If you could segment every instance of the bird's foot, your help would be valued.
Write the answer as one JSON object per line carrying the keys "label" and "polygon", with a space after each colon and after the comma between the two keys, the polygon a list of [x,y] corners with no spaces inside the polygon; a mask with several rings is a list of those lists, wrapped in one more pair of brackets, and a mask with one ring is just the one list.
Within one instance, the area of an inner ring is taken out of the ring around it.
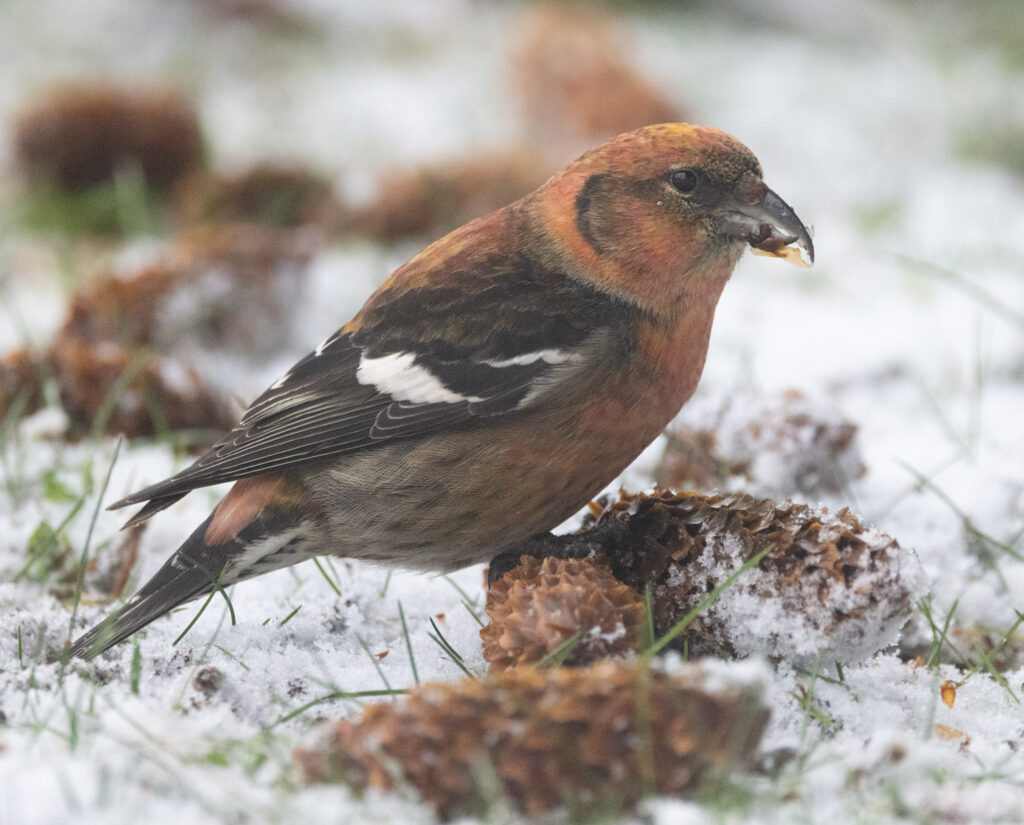
{"label": "bird's foot", "polygon": [[607,556],[620,555],[623,548],[630,546],[628,526],[618,521],[607,521],[581,533],[558,535],[550,533],[540,533],[501,553],[492,560],[488,569],[487,580],[488,588],[510,571],[518,567],[523,556],[528,556],[541,560],[550,557],[563,559],[591,557],[600,554]]}

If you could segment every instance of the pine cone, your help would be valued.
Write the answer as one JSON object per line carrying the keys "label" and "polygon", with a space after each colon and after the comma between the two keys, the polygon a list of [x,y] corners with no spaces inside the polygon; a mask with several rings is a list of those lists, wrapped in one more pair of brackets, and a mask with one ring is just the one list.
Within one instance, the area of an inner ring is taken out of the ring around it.
{"label": "pine cone", "polygon": [[149,186],[157,190],[165,190],[202,164],[202,136],[194,107],[174,92],[130,90],[101,85],[82,84],[57,90],[18,117],[14,133],[15,155],[18,163],[28,179],[54,183],[65,190],[78,191],[113,180],[118,170],[127,164],[137,164]]}
{"label": "pine cone", "polygon": [[124,277],[109,274],[91,282],[74,297],[58,339],[72,338],[91,342],[112,340],[130,347],[151,346],[162,354],[192,348],[227,347],[242,350],[268,351],[280,343],[279,334],[315,247],[312,235],[303,231],[241,224],[197,228],[181,235],[162,261]]}
{"label": "pine cone", "polygon": [[208,224],[256,223],[287,227],[327,224],[337,211],[328,179],[302,167],[263,163],[234,174],[208,175],[194,175],[175,191],[175,207],[179,218],[187,225]]}
{"label": "pine cone", "polygon": [[153,435],[164,430],[202,430],[218,433],[229,430],[234,422],[233,412],[225,400],[202,379],[196,371],[173,360],[134,350],[109,341],[90,343],[73,339],[56,341],[49,354],[50,363],[58,384],[61,403],[70,420],[71,436],[87,434],[100,422],[107,433],[120,433],[130,438]]}
{"label": "pine cone", "polygon": [[359,721],[339,720],[321,747],[296,751],[297,761],[307,781],[344,781],[357,790],[409,784],[443,817],[483,812],[495,783],[514,806],[532,817],[572,799],[584,807],[632,806],[647,793],[693,793],[708,774],[750,763],[769,717],[757,685],[730,684],[715,674],[722,664],[689,665],[670,675],[643,663],[630,666],[605,661],[587,668],[550,670],[521,667],[480,682],[469,678],[453,684],[428,684],[413,691],[404,702],[367,707]]}
{"label": "pine cone", "polygon": [[571,147],[605,138],[652,123],[674,122],[685,119],[678,107],[642,76],[631,64],[629,50],[622,45],[627,38],[612,16],[603,14],[584,4],[561,7],[555,4],[531,5],[517,25],[519,44],[512,57],[512,73],[519,92],[528,125],[542,144],[566,152]]}
{"label": "pine cone", "polygon": [[16,349],[0,359],[0,420],[4,420],[12,410],[22,416],[32,414],[43,405],[43,382],[47,368],[43,362],[24,349]]}
{"label": "pine cone", "polygon": [[542,561],[525,555],[520,565],[503,577],[488,590],[486,610],[492,621],[479,632],[484,643],[483,654],[494,672],[522,664],[536,664],[575,636],[575,643],[563,665],[584,665],[605,658],[625,655],[634,651],[644,615],[643,599],[635,590],[617,581],[602,559],[567,559],[547,558]]}
{"label": "pine cone", "polygon": [[714,408],[703,405],[688,406],[683,415],[691,426],[678,426],[669,431],[665,452],[655,472],[656,481],[661,488],[696,487],[703,490],[729,488],[738,483],[747,491],[774,497],[784,497],[799,493],[806,496],[841,493],[851,480],[861,477],[865,471],[857,438],[858,426],[834,410],[795,391],[789,391],[776,395],[735,397]]}
{"label": "pine cone", "polygon": [[640,592],[651,585],[656,633],[665,633],[741,565],[765,548],[771,548],[756,568],[735,581],[689,628],[686,640],[690,653],[744,656],[759,654],[792,661],[837,660],[848,662],[861,660],[895,641],[903,624],[913,613],[915,599],[923,583],[923,571],[914,552],[901,549],[895,539],[862,524],[847,508],[835,513],[790,502],[780,504],[740,494],[703,496],[661,492],[650,495],[622,495],[597,518],[588,520],[579,540],[594,545],[594,535],[615,526],[619,535],[624,524],[629,534],[616,551],[604,550],[615,577]]}

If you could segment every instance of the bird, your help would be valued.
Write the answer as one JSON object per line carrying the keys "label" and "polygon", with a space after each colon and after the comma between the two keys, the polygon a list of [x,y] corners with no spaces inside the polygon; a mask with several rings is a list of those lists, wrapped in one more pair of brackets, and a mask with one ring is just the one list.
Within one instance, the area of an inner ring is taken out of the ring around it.
{"label": "bird", "polygon": [[68,655],[92,659],[183,603],[250,578],[324,554],[425,571],[446,572],[493,558],[550,531],[585,506],[657,437],[694,392],[702,372],[718,298],[745,248],[811,266],[815,255],[810,233],[790,206],[766,185],[755,155],[734,137],[713,127],[667,122],[627,132],[588,151],[529,195],[450,232],[394,271],[351,320],[315,347],[254,401],[233,429],[184,470],[111,504],[109,510],[142,503],[124,527],[141,524],[197,488],[234,481],[228,493],[155,575],[117,610],[71,644]]}

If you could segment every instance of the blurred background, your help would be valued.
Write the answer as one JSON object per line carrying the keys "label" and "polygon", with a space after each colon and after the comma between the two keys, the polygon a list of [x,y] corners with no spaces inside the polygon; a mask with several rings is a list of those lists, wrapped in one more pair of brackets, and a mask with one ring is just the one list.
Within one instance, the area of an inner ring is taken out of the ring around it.
{"label": "blurred background", "polygon": [[[59,395],[73,431],[105,430],[136,435],[227,426],[239,410],[230,392],[248,399],[307,347],[345,320],[373,285],[426,242],[529,191],[591,144],[650,122],[684,120],[718,126],[746,142],[761,159],[768,180],[818,232],[819,265],[807,274],[758,265],[760,280],[870,306],[891,324],[885,292],[922,288],[955,272],[999,269],[1019,250],[1024,143],[1024,15],[1017,0],[830,2],[650,2],[566,3],[396,0],[386,4],[308,0],[90,0],[71,4],[5,0],[1,7],[0,128],[0,350],[9,351],[0,382],[0,413],[20,398],[25,412]],[[774,369],[785,369],[787,386],[816,381],[837,356],[807,339],[834,330],[809,318],[803,335],[773,335],[783,348],[766,359],[747,328],[723,333],[718,351],[733,353],[730,381],[776,383]],[[869,334],[856,344],[890,358],[922,355],[911,335],[888,341]],[[108,394],[114,381],[150,401],[116,404]]]}
{"label": "blurred background", "polygon": [[[721,302],[704,379],[671,435],[622,479],[630,486],[738,487],[775,496],[820,497],[892,526],[923,554],[949,522],[920,515],[936,502],[921,479],[948,481],[1013,543],[1024,530],[1024,466],[1019,428],[1024,362],[1024,18],[1018,0],[935,0],[581,3],[393,0],[387,4],[317,0],[99,0],[62,3],[3,0],[0,42],[0,419],[8,436],[22,423],[50,444],[123,434],[176,464],[232,426],[247,403],[352,314],[392,270],[442,234],[533,189],[585,149],[628,129],[655,122],[685,120],[726,129],[755,151],[772,186],[815,232],[817,264],[809,271],[746,255]],[[963,550],[962,536],[941,542],[950,553]]]}
{"label": "blurred background", "polygon": [[[403,646],[394,600],[403,594],[412,630],[422,638],[434,614],[469,661],[480,664],[478,628],[459,599],[482,597],[480,570],[465,571],[457,584],[346,564],[338,585],[304,569],[263,577],[238,589],[240,627],[219,646],[211,623],[206,650],[236,692],[205,714],[184,715],[210,698],[189,692],[191,659],[170,644],[185,620],[154,625],[134,648],[71,678],[79,698],[67,701],[63,670],[37,664],[79,626],[151,574],[216,501],[216,491],[197,491],[139,533],[118,533],[122,516],[91,509],[171,473],[235,422],[247,403],[352,314],[393,269],[451,228],[524,195],[591,145],[649,122],[685,120],[721,128],[751,147],[768,182],[814,230],[817,259],[812,270],[746,255],[721,299],[702,385],[672,427],[613,487],[692,486],[846,506],[918,552],[930,582],[898,649],[848,672],[861,696],[832,679],[833,726],[820,728],[824,770],[767,799],[802,808],[764,821],[811,821],[834,799],[850,823],[883,809],[904,821],[905,798],[919,805],[920,821],[979,822],[1019,819],[1019,705],[999,704],[1024,680],[1024,431],[1024,7],[1019,0],[699,0],[581,3],[462,0],[0,0],[0,655],[0,765],[12,776],[9,812],[36,812],[61,789],[78,822],[99,821],[128,798],[152,821],[180,821],[180,798],[220,799],[226,812],[242,810],[255,786],[288,795],[288,763],[313,714],[267,733],[325,682],[366,687],[389,667],[395,684],[411,684],[399,655],[377,661],[378,651]],[[161,749],[148,781],[138,781],[136,745],[94,757],[123,725],[122,704],[181,749],[181,781],[168,793]],[[772,747],[804,747],[811,717],[799,673],[776,668]],[[932,738],[940,665],[946,680],[981,673],[947,718],[957,742]],[[898,793],[887,786],[896,757],[861,757],[891,727],[900,729],[904,776]],[[992,769],[980,779],[948,764],[971,738]],[[264,736],[262,775],[220,739]],[[454,664],[428,646],[420,665],[426,678],[457,678]],[[69,733],[52,733],[48,715],[66,714]],[[319,814],[325,797],[313,789],[302,798]],[[356,647],[350,626],[362,628],[370,646]],[[236,821],[214,805],[208,821]],[[76,752],[78,721],[91,730]],[[64,810],[32,821],[67,822]]]}
{"label": "blurred background", "polygon": [[935,0],[582,3],[394,0],[385,4],[315,0],[105,0],[61,3],[3,0],[0,44],[0,419],[8,436],[27,420],[30,433],[54,443],[119,434],[163,449],[164,461],[179,462],[232,426],[247,402],[347,319],[394,268],[445,231],[527,193],[589,146],[642,124],[683,120],[721,127],[747,144],[761,160],[767,181],[815,231],[816,266],[806,271],[747,255],[722,299],[703,383],[672,433],[623,480],[635,488],[660,483],[823,498],[891,526],[925,557],[949,521],[921,515],[936,503],[924,481],[950,481],[959,504],[933,564],[962,550],[972,508],[1011,546],[1024,531],[1024,467],[1019,426],[1024,370],[1024,19],[1018,0]]}

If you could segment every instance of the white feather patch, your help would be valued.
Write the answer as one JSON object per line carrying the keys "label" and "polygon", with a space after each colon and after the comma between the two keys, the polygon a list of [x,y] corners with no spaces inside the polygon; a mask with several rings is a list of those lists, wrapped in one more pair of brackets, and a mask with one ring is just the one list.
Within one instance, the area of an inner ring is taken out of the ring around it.
{"label": "white feather patch", "polygon": [[379,391],[390,395],[396,400],[417,403],[438,403],[481,402],[482,398],[475,396],[464,396],[454,392],[445,386],[440,379],[423,367],[415,364],[415,355],[411,353],[395,353],[373,359],[362,354],[356,376],[360,384],[373,386]]}
{"label": "white feather patch", "polygon": [[582,359],[582,354],[575,352],[568,352],[557,349],[544,349],[500,360],[484,360],[480,362],[498,368],[531,364],[542,360],[550,364],[558,364],[570,361],[577,361]]}
{"label": "white feather patch", "polygon": [[315,356],[320,356],[326,348],[336,341],[338,337],[336,333],[334,333],[325,338],[316,348],[314,352]]}
{"label": "white feather patch", "polygon": [[289,380],[292,374],[291,371],[288,371],[271,385],[270,389],[274,390],[282,388]]}
{"label": "white feather patch", "polygon": [[243,552],[230,559],[229,568],[230,573],[242,572],[253,565],[281,550],[290,542],[301,534],[301,528],[294,528],[264,537],[247,545]]}

